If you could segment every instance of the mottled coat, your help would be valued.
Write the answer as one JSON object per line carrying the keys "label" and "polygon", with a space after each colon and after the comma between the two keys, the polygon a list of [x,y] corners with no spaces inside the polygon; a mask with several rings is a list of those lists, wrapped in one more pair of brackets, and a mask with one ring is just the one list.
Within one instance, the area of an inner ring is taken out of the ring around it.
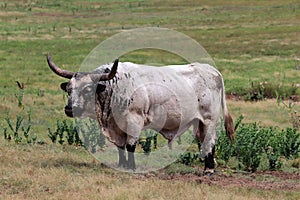
{"label": "mottled coat", "polygon": [[[61,71],[70,73],[63,77],[70,78],[68,83],[62,84],[62,88],[69,93],[69,100],[65,110],[67,115],[73,117],[91,117],[97,119],[104,135],[113,143],[121,149],[127,148],[128,152],[134,152],[135,146],[142,130],[147,129],[154,129],[163,135],[170,143],[177,137],[186,131],[193,124],[195,137],[201,142],[203,156],[207,157],[212,153],[216,138],[216,124],[222,109],[228,138],[233,139],[234,133],[232,119],[227,109],[225,97],[224,84],[220,72],[213,67],[207,64],[194,63],[186,65],[179,65],[159,67],[155,67],[136,64],[128,62],[120,63],[116,60],[114,64],[101,66],[92,72],[88,73],[74,73],[63,70]],[[48,56],[48,61],[49,65],[54,72],[62,76],[59,68],[54,65]],[[135,168],[134,159],[132,154],[133,162],[129,160],[131,168]],[[205,167],[211,168],[211,164]],[[119,156],[124,157],[120,153]]]}

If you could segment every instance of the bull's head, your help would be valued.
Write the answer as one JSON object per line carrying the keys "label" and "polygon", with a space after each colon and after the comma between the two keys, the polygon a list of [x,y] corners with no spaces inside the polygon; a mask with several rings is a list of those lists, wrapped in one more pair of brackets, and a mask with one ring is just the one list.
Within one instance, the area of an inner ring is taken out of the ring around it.
{"label": "bull's head", "polygon": [[106,81],[110,80],[114,78],[116,74],[118,65],[118,59],[116,59],[111,69],[107,68],[99,71],[99,73],[77,72],[73,72],[62,69],[55,65],[48,53],[47,58],[48,64],[52,71],[58,75],[65,78],[70,79],[69,81],[61,84],[61,89],[68,93],[68,102],[65,108],[65,112],[67,116],[72,117],[81,117],[79,118],[90,117],[95,118],[95,94],[103,93],[106,89]]}

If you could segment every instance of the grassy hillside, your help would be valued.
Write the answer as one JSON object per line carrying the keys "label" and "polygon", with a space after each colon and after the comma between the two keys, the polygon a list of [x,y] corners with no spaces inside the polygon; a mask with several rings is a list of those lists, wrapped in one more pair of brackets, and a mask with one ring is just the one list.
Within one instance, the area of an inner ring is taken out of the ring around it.
{"label": "grassy hillside", "polygon": [[[217,67],[223,73],[227,94],[251,95],[261,89],[260,86],[263,82],[266,91],[274,96],[277,90],[285,98],[289,98],[290,94],[300,94],[299,90],[296,86],[299,82],[299,71],[295,70],[295,58],[300,55],[299,26],[299,3],[295,1],[274,1],[270,2],[254,1],[219,1],[163,1],[120,1],[114,2],[106,1],[5,1],[0,3],[1,24],[0,29],[0,93],[2,100],[0,114],[4,115],[9,111],[16,112],[14,94],[18,92],[15,84],[17,80],[25,84],[24,104],[28,104],[35,114],[38,111],[48,109],[46,113],[50,112],[52,116],[63,117],[62,108],[64,104],[63,97],[58,85],[63,80],[52,73],[48,68],[45,61],[45,55],[49,51],[57,64],[69,70],[77,71],[85,56],[97,45],[105,39],[124,30],[142,27],[161,27],[173,29],[184,33],[196,40],[203,46],[215,61]],[[129,61],[143,63],[175,64],[181,61],[175,58],[170,60],[170,54],[152,51],[137,51],[121,57],[121,61]],[[283,127],[289,126],[283,119]],[[281,113],[281,109],[275,109],[275,112]],[[276,122],[272,125],[282,126]],[[39,119],[47,119],[45,115]],[[233,113],[236,118],[239,113]],[[287,114],[281,114],[285,119]],[[242,113],[243,107],[239,107]]]}

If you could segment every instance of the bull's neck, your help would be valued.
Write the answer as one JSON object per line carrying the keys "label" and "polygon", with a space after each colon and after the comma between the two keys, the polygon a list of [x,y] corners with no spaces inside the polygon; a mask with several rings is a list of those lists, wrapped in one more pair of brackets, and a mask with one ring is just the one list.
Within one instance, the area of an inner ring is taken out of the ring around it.
{"label": "bull's neck", "polygon": [[101,94],[96,93],[96,100],[95,104],[96,106],[96,111],[97,119],[101,127],[103,127],[103,128],[108,126],[108,122],[111,115],[111,98],[113,91],[112,87],[108,86],[108,88]]}

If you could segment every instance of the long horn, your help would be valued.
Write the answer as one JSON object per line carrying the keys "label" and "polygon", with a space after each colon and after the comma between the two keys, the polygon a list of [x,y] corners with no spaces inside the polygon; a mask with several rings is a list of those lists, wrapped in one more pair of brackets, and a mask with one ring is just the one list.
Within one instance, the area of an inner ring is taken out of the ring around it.
{"label": "long horn", "polygon": [[115,77],[116,73],[117,73],[117,69],[119,60],[117,58],[114,62],[114,63],[109,74],[104,74],[100,77],[99,81],[105,81],[110,80]]}
{"label": "long horn", "polygon": [[70,71],[64,70],[55,65],[53,61],[52,61],[49,52],[47,55],[47,61],[49,66],[53,72],[62,77],[66,78],[71,79],[75,73]]}
{"label": "long horn", "polygon": [[106,81],[110,80],[115,77],[116,73],[117,73],[117,69],[119,60],[117,58],[114,62],[114,63],[109,73],[103,74],[90,74],[91,79],[95,81]]}

